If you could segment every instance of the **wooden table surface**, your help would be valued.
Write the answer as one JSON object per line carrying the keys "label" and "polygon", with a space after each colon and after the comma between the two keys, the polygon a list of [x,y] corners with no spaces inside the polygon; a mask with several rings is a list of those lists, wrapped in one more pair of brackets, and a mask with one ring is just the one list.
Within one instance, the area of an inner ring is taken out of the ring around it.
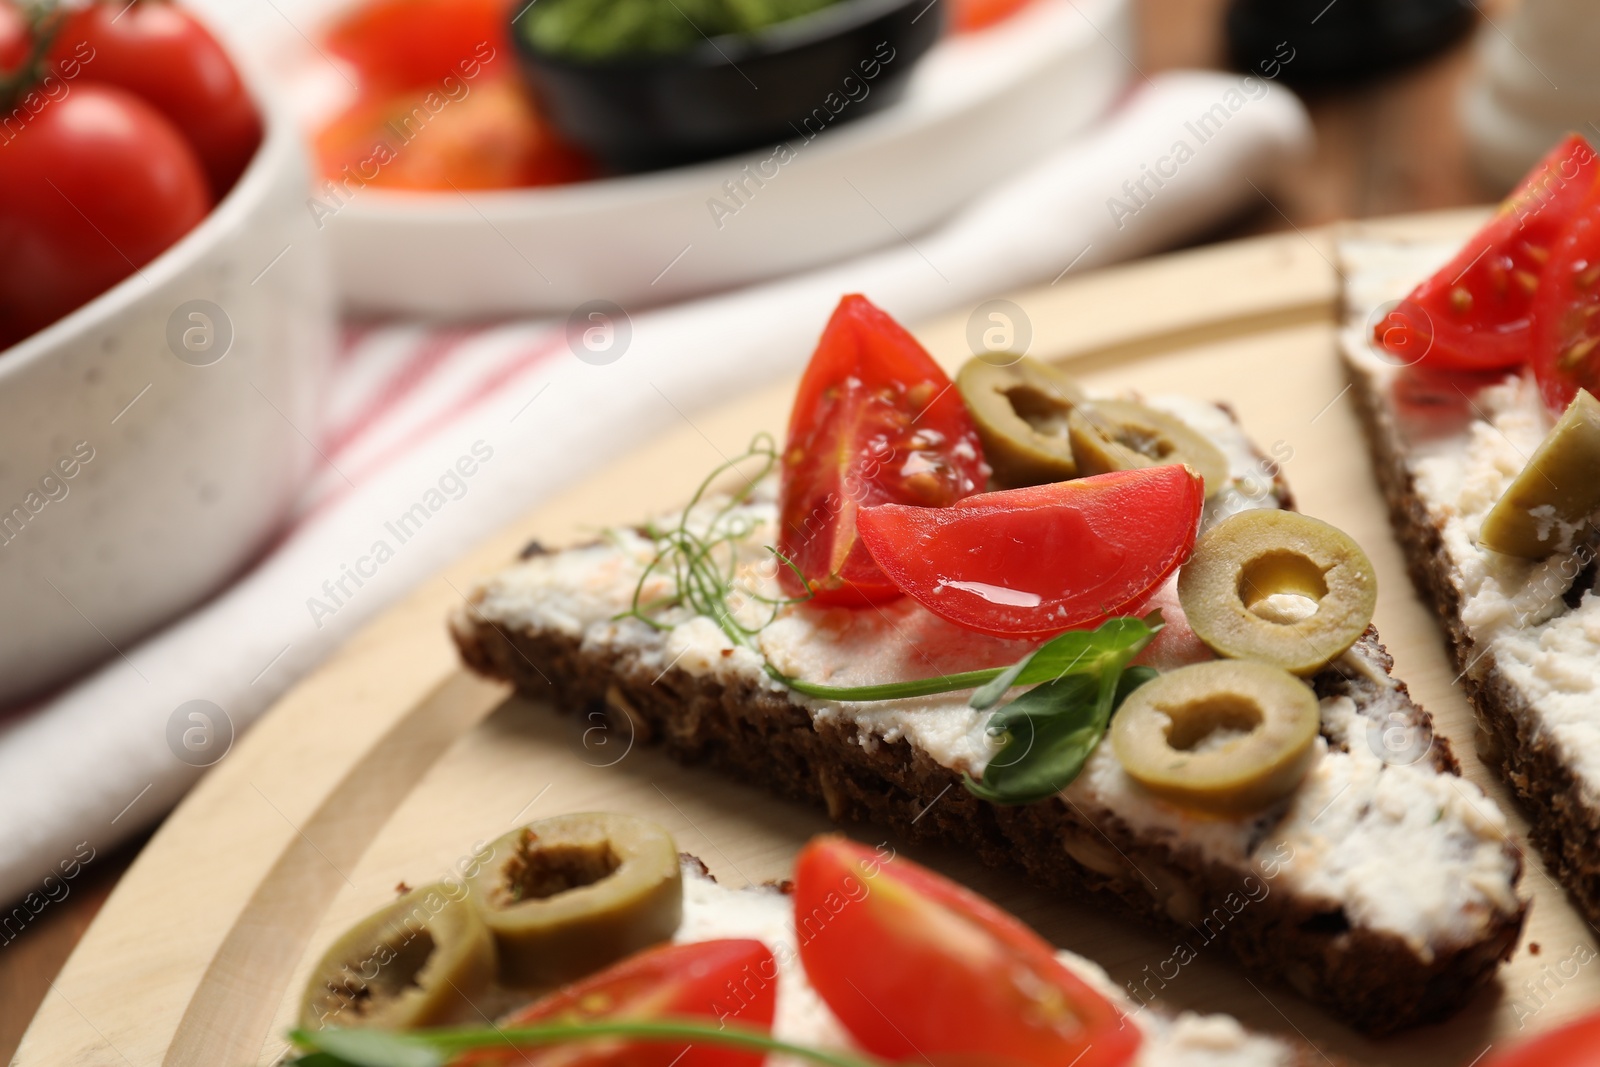
{"label": "wooden table surface", "polygon": [[[1319,139],[1315,153],[1267,200],[1205,237],[1206,242],[1318,225],[1340,219],[1377,216],[1482,203],[1495,199],[1500,191],[1480,181],[1469,166],[1456,114],[1457,97],[1472,65],[1472,49],[1466,41],[1430,61],[1362,87],[1321,92],[1306,97]],[[51,981],[144,839],[97,859],[85,881],[75,882],[72,895],[46,908],[18,938],[0,945],[0,1063],[9,1061],[31,1016],[50,988]],[[1139,68],[1146,74],[1179,67],[1216,67],[1222,64],[1221,16],[1227,0],[1135,0],[1140,24]],[[1499,18],[1510,2],[1481,4],[1489,19]]]}

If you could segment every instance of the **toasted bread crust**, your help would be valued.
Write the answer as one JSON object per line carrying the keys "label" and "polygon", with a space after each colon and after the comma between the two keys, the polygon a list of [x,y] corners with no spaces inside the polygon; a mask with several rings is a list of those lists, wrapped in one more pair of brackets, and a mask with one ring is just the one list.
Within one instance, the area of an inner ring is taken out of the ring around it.
{"label": "toasted bread crust", "polygon": [[1491,648],[1478,646],[1461,618],[1462,603],[1442,541],[1442,533],[1420,497],[1407,459],[1404,442],[1381,377],[1347,357],[1345,363],[1378,481],[1387,503],[1392,525],[1405,553],[1412,581],[1440,618],[1449,650],[1478,723],[1477,750],[1484,763],[1495,769],[1517,794],[1530,821],[1529,837],[1591,925],[1600,922],[1600,853],[1593,844],[1600,835],[1600,810],[1590,803],[1554,744],[1537,729],[1537,718],[1524,695],[1506,679]]}
{"label": "toasted bread crust", "polygon": [[[1461,1007],[1515,947],[1526,909],[1499,917],[1478,941],[1425,960],[1396,935],[1352,926],[1341,911],[1329,912],[1286,892],[1270,892],[1232,915],[1224,901],[1241,893],[1241,872],[1140,838],[1111,812],[1089,813],[1061,798],[1023,806],[995,806],[963,789],[959,776],[905,741],[860,744],[853,726],[817,721],[783,694],[749,683],[729,685],[673,667],[659,675],[627,650],[584,648],[577,637],[546,631],[507,633],[479,615],[463,611],[451,627],[465,662],[477,672],[507,681],[562,710],[601,710],[640,743],[658,744],[683,763],[702,763],[790,798],[821,805],[834,820],[877,823],[909,838],[966,848],[992,866],[1020,868],[1037,884],[1106,902],[1158,924],[1190,944],[1218,941],[1260,979],[1287,984],[1359,1029],[1376,1034],[1445,1017]],[[1315,680],[1320,694],[1361,697],[1360,687],[1376,684],[1329,670]],[[1442,772],[1456,773],[1449,746],[1441,737],[1430,757]],[[1431,729],[1428,716],[1401,689],[1414,723]],[[1208,915],[1232,916],[1209,938]],[[1390,662],[1369,630],[1380,664]]]}

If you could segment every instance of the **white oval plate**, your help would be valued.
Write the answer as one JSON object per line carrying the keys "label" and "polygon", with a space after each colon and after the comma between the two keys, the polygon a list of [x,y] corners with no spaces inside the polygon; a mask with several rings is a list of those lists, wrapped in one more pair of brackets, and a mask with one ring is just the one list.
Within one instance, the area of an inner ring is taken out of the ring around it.
{"label": "white oval plate", "polygon": [[[363,187],[334,197],[321,189],[306,204],[331,242],[342,299],[353,310],[457,318],[567,311],[599,297],[636,309],[791,273],[917,236],[998,178],[1028,165],[1103,114],[1128,81],[1133,34],[1128,0],[1037,0],[1030,8],[990,30],[943,40],[920,63],[902,100],[886,110],[790,145],[795,158],[779,166],[771,149],[688,167],[551,188],[465,194],[408,194]],[[245,53],[274,70],[308,117],[326,113],[349,90],[345,78],[310,43],[324,14],[316,0],[192,0]]]}

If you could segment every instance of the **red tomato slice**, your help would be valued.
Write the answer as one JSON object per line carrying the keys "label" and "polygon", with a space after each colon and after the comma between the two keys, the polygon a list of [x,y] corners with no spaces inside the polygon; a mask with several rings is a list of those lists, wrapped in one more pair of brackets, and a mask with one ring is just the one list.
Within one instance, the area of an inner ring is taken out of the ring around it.
{"label": "red tomato slice", "polygon": [[898,588],[880,571],[856,536],[856,515],[861,508],[890,503],[942,508],[983,488],[989,474],[975,426],[954,384],[909,333],[861,295],[845,295],[830,318],[801,382],[791,414],[781,473],[779,549],[805,577],[805,584],[786,566],[779,573],[789,595],[803,595],[808,584],[818,602],[840,604],[878,603],[900,596]]}
{"label": "red tomato slice", "polygon": [[861,538],[876,563],[897,587],[937,615],[967,629],[999,637],[1038,638],[1093,625],[1137,608],[1152,596],[1193,551],[1204,498],[1202,479],[1187,467],[1174,465],[1111,473],[1047,485],[978,495],[943,510],[884,504],[862,510],[857,520]]}
{"label": "red tomato slice", "polygon": [[1594,1014],[1550,1031],[1517,1045],[1508,1052],[1494,1056],[1485,1062],[1483,1067],[1591,1067],[1600,1062],[1600,1014]]}
{"label": "red tomato slice", "polygon": [[907,859],[883,857],[870,849],[833,835],[812,840],[798,856],[794,878],[798,952],[810,981],[831,1010],[866,1050],[891,1062],[976,1063],[1014,1067],[1113,1067],[1129,1062],[1140,1044],[1140,1035],[1109,1002],[1060,963],[1050,945],[1010,915],[983,898]]}
{"label": "red tomato slice", "polygon": [[357,183],[393,189],[454,191],[538,186],[584,180],[596,173],[592,162],[545,121],[515,79],[496,77],[461,83],[453,100],[425,90],[411,89],[362,98],[318,133],[315,143],[324,174],[337,182],[347,177]]}
{"label": "red tomato slice", "polygon": [[[775,1013],[778,966],[768,946],[758,940],[726,939],[649,948],[577,983],[562,988],[509,1017],[505,1026],[528,1026],[544,1023],[608,1020],[612,1021],[707,1017],[769,1031]],[[759,1067],[764,1056],[723,1046],[628,1042],[609,1039],[576,1044],[489,1049],[466,1053],[451,1062],[457,1067],[671,1067]]]}
{"label": "red tomato slice", "polygon": [[1532,339],[1532,307],[1552,251],[1600,171],[1594,151],[1583,137],[1573,133],[1547,155],[1502,204],[1492,221],[1464,245],[1454,259],[1400,302],[1374,329],[1374,340],[1407,366],[1416,365],[1445,370],[1483,371],[1519,367],[1527,361]]}
{"label": "red tomato slice", "polygon": [[1600,394],[1600,285],[1600,183],[1591,185],[1575,218],[1554,249],[1533,309],[1534,331],[1531,360],[1545,402],[1553,412],[1563,411],[1581,387]]}
{"label": "red tomato slice", "polygon": [[327,49],[354,64],[364,83],[383,89],[426,87],[437,89],[445,77],[473,79],[513,63],[508,33],[511,0],[367,0],[353,8],[330,27],[326,34]]}
{"label": "red tomato slice", "polygon": [[980,30],[1004,21],[1028,6],[1033,0],[956,0],[951,13],[951,26],[956,33],[966,33]]}

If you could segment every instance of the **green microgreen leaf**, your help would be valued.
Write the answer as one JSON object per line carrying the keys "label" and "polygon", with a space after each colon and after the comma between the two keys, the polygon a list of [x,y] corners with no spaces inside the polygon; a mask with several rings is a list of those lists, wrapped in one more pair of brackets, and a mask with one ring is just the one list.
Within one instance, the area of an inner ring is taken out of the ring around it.
{"label": "green microgreen leaf", "polygon": [[978,781],[964,774],[965,786],[978,797],[1000,804],[1031,803],[1054,795],[1074,781],[1100,742],[1115,711],[1128,694],[1158,673],[1151,668],[1126,666],[1160,629],[1144,619],[1115,619],[1085,635],[1089,640],[1063,645],[1047,655],[1041,665],[1038,653],[1011,680],[1025,679],[1051,662],[1069,669],[1053,680],[1041,682],[997,711],[989,719],[988,732],[1000,742]]}
{"label": "green microgreen leaf", "polygon": [[984,710],[994,705],[1014,686],[1043,683],[1072,675],[1101,675],[1114,664],[1116,671],[1147,645],[1163,625],[1158,612],[1144,618],[1118,617],[1110,619],[1094,630],[1068,631],[1042,645],[974,692],[970,704],[975,709]]}
{"label": "green microgreen leaf", "polygon": [[310,1054],[291,1061],[289,1067],[441,1067],[457,1054],[475,1049],[514,1048],[570,1043],[617,1037],[647,1043],[691,1043],[780,1054],[803,1059],[829,1067],[881,1067],[876,1061],[864,1057],[809,1048],[774,1039],[766,1032],[736,1025],[691,1019],[663,1019],[623,1021],[600,1020],[517,1027],[421,1029],[399,1033],[378,1030],[330,1029],[315,1031],[293,1030],[289,1038]]}

